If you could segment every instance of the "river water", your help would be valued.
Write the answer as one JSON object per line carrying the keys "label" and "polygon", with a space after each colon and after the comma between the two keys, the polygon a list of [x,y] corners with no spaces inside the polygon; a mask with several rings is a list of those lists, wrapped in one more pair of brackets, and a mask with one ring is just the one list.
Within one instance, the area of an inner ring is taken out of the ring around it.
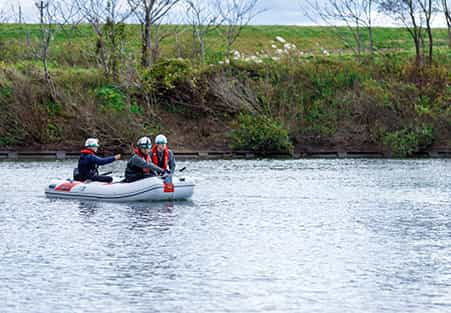
{"label": "river water", "polygon": [[[70,312],[375,312],[451,312],[451,160],[392,160],[338,159],[328,160],[304,159],[300,160],[232,160],[179,162],[178,167],[188,167],[183,174],[195,177],[197,184],[192,201],[176,202],[115,204],[46,199],[43,192],[50,178],[70,176],[74,162],[0,162],[0,311],[5,313]],[[113,167],[104,167],[121,174],[125,166],[125,162],[116,162]]]}

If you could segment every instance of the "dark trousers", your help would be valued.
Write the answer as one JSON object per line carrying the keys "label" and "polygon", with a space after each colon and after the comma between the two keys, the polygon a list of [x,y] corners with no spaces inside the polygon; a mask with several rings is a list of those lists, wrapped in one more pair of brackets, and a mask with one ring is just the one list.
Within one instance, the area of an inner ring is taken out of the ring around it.
{"label": "dark trousers", "polygon": [[114,180],[113,179],[111,176],[103,175],[96,175],[89,179],[92,181],[94,181],[110,183]]}

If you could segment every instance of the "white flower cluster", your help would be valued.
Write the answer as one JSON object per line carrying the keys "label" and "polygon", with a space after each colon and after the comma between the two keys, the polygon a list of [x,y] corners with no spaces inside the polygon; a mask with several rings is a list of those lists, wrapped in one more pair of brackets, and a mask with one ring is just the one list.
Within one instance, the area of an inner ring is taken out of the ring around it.
{"label": "white flower cluster", "polygon": [[[255,55],[246,55],[236,50],[232,50],[229,59],[228,57],[223,60],[218,62],[220,64],[229,64],[231,60],[238,60],[246,62],[262,63],[264,60],[268,60],[279,61],[283,58],[292,56],[299,57],[304,55],[304,52],[299,50],[295,44],[289,42],[284,38],[280,36],[276,36],[274,41],[271,42],[272,51],[257,51]],[[325,49],[321,48],[322,55],[328,56],[330,55],[329,51]]]}
{"label": "white flower cluster", "polygon": [[274,60],[280,60],[280,57],[287,55],[300,56],[304,55],[304,52],[299,50],[298,49],[296,45],[292,43],[289,43],[287,40],[280,36],[276,36],[271,46],[274,50],[273,54],[276,56],[272,56],[273,61]]}
{"label": "white flower cluster", "polygon": [[[238,60],[246,62],[262,63],[264,58],[268,56],[262,55],[258,52],[254,55],[247,56],[244,54],[236,50],[232,50],[231,53],[231,58],[234,60]],[[217,62],[220,64],[230,64],[230,58],[226,58],[222,61]]]}
{"label": "white flower cluster", "polygon": [[275,39],[277,41],[280,43],[285,44],[286,42],[286,41],[283,37],[279,36],[276,36]]}

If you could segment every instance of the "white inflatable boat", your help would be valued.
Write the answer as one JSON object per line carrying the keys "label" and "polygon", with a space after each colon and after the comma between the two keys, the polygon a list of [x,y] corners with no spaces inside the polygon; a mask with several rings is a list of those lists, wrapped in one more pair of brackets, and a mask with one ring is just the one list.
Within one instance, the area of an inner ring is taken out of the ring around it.
{"label": "white inflatable boat", "polygon": [[120,178],[114,178],[113,183],[91,182],[82,182],[70,180],[52,180],[45,191],[46,196],[50,198],[63,198],[70,199],[95,200],[116,202],[139,201],[181,200],[190,198],[193,194],[194,188],[194,181],[187,177],[180,177],[172,176],[172,184],[160,177],[151,177],[128,183],[120,182]]}

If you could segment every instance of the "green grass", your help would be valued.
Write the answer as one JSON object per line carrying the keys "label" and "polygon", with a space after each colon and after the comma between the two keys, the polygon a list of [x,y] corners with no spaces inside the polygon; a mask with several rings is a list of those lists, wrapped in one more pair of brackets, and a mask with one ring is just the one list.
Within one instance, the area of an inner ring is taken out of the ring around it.
{"label": "green grass", "polygon": [[[232,48],[248,55],[254,55],[258,52],[267,53],[273,51],[272,45],[276,36],[280,36],[297,46],[299,50],[309,54],[320,54],[324,48],[334,55],[344,55],[352,53],[352,35],[348,29],[344,27],[337,28],[331,27],[303,26],[246,26]],[[55,31],[54,37],[50,50],[50,57],[60,63],[68,63],[77,64],[81,66],[91,64],[90,57],[95,47],[95,35],[90,25],[83,24],[75,28],[68,28],[64,31],[59,28]],[[33,24],[0,24],[0,48],[5,51],[0,56],[0,60],[11,62],[33,59],[31,48],[27,42],[27,38],[36,43],[39,39],[39,25]],[[374,31],[374,44],[377,50],[381,52],[391,51],[413,53],[413,45],[408,33],[404,28],[390,28],[376,27]],[[160,56],[165,57],[174,57],[176,44],[174,34],[176,29],[181,32],[179,36],[183,57],[190,57],[192,46],[192,33],[190,25],[163,25],[161,31],[170,34],[162,42]],[[221,31],[217,29],[209,33],[206,39],[207,53],[207,60],[215,62],[224,57],[225,42],[221,35]],[[140,48],[140,25],[126,25],[127,40],[124,44],[124,52],[139,58]],[[447,46],[447,29],[433,29],[435,49],[444,50]],[[364,31],[363,36],[367,35]],[[342,38],[346,38],[345,42]]]}

